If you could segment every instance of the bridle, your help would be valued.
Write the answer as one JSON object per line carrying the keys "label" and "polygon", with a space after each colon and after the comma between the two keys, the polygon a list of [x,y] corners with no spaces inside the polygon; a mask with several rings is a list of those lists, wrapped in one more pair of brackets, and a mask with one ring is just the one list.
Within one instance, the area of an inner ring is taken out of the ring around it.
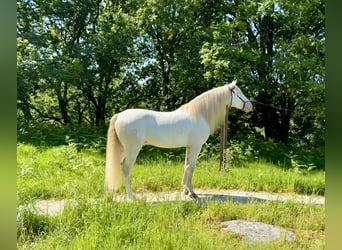
{"label": "bridle", "polygon": [[229,88],[231,91],[231,98],[229,108],[231,107],[233,98],[233,91],[235,95],[235,96],[240,99],[243,103],[243,104],[242,110],[244,110],[246,103],[251,102],[248,100],[246,101],[243,99],[234,91],[235,87],[234,85],[233,87],[229,87]]}

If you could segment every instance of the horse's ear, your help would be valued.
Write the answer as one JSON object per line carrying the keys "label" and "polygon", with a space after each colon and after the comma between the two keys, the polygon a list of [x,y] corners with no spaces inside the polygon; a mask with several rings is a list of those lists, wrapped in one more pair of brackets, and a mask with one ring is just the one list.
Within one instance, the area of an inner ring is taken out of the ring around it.
{"label": "horse's ear", "polygon": [[233,80],[230,84],[228,84],[230,88],[234,88],[236,85],[237,80]]}

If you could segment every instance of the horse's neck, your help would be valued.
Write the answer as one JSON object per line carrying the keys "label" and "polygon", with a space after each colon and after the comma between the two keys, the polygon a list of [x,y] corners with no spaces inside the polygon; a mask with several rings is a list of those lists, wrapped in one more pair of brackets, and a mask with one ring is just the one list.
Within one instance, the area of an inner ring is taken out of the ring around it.
{"label": "horse's neck", "polygon": [[191,101],[180,108],[181,109],[189,111],[195,118],[203,117],[206,121],[210,128],[212,134],[217,128],[224,120],[225,109],[227,104],[228,94],[229,90],[226,85],[206,92],[195,98]]}

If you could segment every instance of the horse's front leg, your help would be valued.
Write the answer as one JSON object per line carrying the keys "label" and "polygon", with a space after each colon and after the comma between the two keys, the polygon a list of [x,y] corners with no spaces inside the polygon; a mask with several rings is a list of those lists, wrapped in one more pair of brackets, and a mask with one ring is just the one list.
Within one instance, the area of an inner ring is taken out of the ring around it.
{"label": "horse's front leg", "polygon": [[193,145],[195,146],[187,147],[186,150],[186,155],[185,160],[184,173],[182,183],[184,189],[183,194],[187,195],[191,198],[198,198],[193,189],[192,182],[192,178],[198,156],[200,152],[202,145]]}
{"label": "horse's front leg", "polygon": [[187,169],[189,166],[189,152],[190,148],[188,147],[187,146],[186,151],[184,167],[184,172],[182,182],[183,189],[183,193],[184,195],[188,195],[190,191],[189,190],[187,185],[188,181],[187,182],[188,178],[188,173]]}
{"label": "horse's front leg", "polygon": [[183,185],[184,191],[183,189],[183,194],[188,196],[191,198],[198,198],[197,194],[194,192],[192,184],[192,178],[194,170],[194,166],[191,166],[189,165],[185,167],[185,169],[182,183]]}

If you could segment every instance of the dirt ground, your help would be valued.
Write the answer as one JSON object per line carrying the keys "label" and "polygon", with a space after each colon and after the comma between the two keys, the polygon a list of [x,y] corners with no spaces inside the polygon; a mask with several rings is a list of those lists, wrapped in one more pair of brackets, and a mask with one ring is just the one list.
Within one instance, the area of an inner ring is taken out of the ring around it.
{"label": "dirt ground", "polygon": [[[196,189],[199,198],[195,200],[199,203],[210,201],[225,201],[230,200],[234,202],[245,203],[249,201],[261,202],[270,201],[292,201],[300,203],[323,205],[325,204],[325,196],[312,196],[284,193],[251,192],[234,190],[212,190]],[[56,215],[63,211],[65,204],[74,202],[71,200],[60,199],[62,200],[50,199],[52,200],[43,200],[37,201],[34,205],[37,212],[41,214],[47,214],[51,216]],[[152,193],[136,194],[136,199],[141,199],[147,202],[161,202],[181,200],[190,200],[192,199],[181,194],[181,192],[162,192],[158,193]],[[113,198],[113,200],[121,202],[128,201],[130,200],[124,195],[118,195]]]}

